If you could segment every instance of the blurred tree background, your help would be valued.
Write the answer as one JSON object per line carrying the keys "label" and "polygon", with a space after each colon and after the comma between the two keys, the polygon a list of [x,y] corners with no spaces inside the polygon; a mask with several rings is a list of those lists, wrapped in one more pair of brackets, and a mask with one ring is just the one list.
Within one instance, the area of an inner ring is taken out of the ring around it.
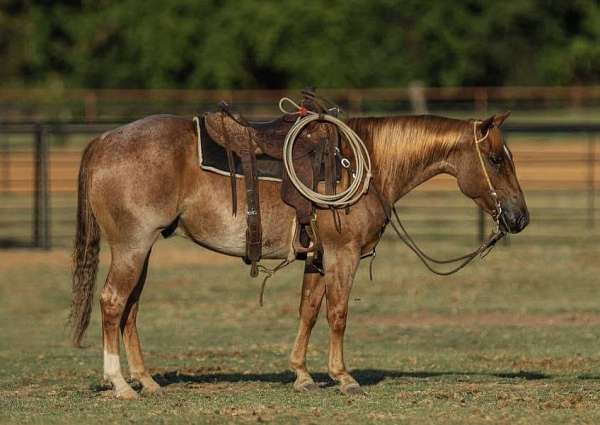
{"label": "blurred tree background", "polygon": [[507,1],[465,0],[285,0],[166,0],[75,1],[71,0],[0,0],[0,87],[128,88],[179,88],[198,89],[297,88],[309,84],[327,88],[399,87],[417,79],[430,86],[491,85],[563,85],[600,83],[600,0],[529,0]]}

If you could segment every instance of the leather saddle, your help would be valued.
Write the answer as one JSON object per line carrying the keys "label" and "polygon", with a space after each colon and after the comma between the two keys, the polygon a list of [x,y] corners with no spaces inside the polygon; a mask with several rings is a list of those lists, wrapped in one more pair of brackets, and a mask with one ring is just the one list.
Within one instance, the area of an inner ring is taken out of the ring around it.
{"label": "leather saddle", "polygon": [[[247,224],[245,261],[252,265],[251,276],[255,277],[258,273],[257,264],[261,257],[262,247],[262,232],[256,160],[256,155],[265,155],[283,162],[283,145],[286,136],[298,118],[298,114],[286,114],[270,122],[251,122],[231,110],[227,104],[220,102],[220,111],[204,114],[204,123],[211,138],[226,150],[231,181],[232,199],[232,214],[237,214],[237,188],[235,175],[234,154],[241,160],[246,192],[246,210]],[[336,162],[335,153],[338,146],[338,134],[334,126],[318,121],[310,124],[301,132],[295,142],[292,157],[295,172],[303,184],[316,190],[320,174],[324,175],[326,193],[334,193],[336,182]],[[295,208],[297,220],[299,225],[297,254],[306,255],[309,270],[320,270],[321,251],[313,206],[310,201],[300,194],[284,171],[281,188],[281,198],[287,204]],[[301,105],[306,109],[319,113],[327,113],[317,104],[309,97],[305,97]]]}

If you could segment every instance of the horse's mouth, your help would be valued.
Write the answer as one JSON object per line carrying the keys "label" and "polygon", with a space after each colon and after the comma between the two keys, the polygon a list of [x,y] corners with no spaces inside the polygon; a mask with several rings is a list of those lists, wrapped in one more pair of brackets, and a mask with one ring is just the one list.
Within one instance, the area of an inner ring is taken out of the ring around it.
{"label": "horse's mouth", "polygon": [[505,233],[509,233],[516,234],[521,232],[529,223],[529,213],[510,214],[503,212],[499,218],[499,229]]}

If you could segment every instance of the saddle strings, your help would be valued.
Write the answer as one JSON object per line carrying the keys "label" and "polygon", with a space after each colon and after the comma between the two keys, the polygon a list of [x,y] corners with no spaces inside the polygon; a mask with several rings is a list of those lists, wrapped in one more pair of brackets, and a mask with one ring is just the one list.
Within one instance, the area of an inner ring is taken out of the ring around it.
{"label": "saddle strings", "polygon": [[282,269],[286,267],[293,262],[288,259],[285,259],[272,269],[260,264],[257,265],[257,270],[265,274],[265,276],[261,284],[259,295],[259,306],[263,308],[264,302],[264,294],[266,286],[267,281],[277,272]]}

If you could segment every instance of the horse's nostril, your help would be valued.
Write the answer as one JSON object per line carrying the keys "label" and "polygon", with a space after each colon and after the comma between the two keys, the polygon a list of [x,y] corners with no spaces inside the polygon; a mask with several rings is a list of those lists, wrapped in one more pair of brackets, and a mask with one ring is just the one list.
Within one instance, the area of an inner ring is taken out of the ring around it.
{"label": "horse's nostril", "polygon": [[527,214],[522,214],[524,215],[521,215],[518,221],[518,225],[520,230],[524,229],[527,226],[529,222],[529,218]]}

